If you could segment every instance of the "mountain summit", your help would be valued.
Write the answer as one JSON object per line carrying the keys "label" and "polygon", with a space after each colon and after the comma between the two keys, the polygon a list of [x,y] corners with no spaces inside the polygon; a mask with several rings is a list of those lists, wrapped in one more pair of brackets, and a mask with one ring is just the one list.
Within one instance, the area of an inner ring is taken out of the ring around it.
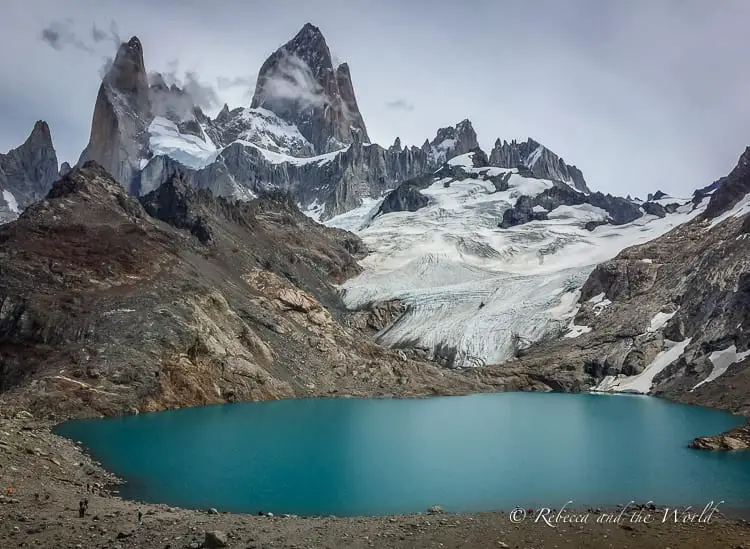
{"label": "mountain summit", "polygon": [[139,167],[139,158],[144,154],[148,144],[148,134],[147,129],[152,119],[148,80],[145,68],[142,45],[138,37],[133,37],[127,42],[121,44],[114,61],[101,83],[94,110],[90,139],[78,162],[79,167],[89,160],[95,160],[108,171],[116,180],[132,192],[136,191]]}
{"label": "mountain summit", "polygon": [[309,23],[299,31],[295,37],[273,53],[261,67],[251,107],[268,109],[287,122],[295,125],[301,133],[314,147],[317,154],[338,150],[355,141],[369,142],[367,131],[356,101],[349,68],[345,62],[334,67],[330,50],[319,28]]}

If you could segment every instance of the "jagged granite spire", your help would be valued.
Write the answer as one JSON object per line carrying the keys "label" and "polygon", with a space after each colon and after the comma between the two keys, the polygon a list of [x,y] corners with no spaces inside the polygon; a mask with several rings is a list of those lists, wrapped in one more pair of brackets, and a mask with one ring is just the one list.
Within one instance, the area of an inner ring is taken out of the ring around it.
{"label": "jagged granite spire", "polygon": [[251,104],[252,108],[263,107],[273,112],[284,120],[298,127],[300,132],[313,146],[317,155],[339,149],[355,141],[357,132],[361,141],[369,143],[369,137],[357,104],[348,66],[344,63],[334,68],[330,51],[321,30],[308,22],[295,37],[271,55],[262,65]]}
{"label": "jagged granite spire", "polygon": [[58,172],[58,163],[56,153],[52,143],[51,134],[48,124],[44,121],[37,121],[28,137],[23,144],[5,154],[0,154],[0,223],[13,219],[24,209],[29,205],[45,196],[57,178]]}
{"label": "jagged granite spire", "polygon": [[524,166],[530,170],[536,177],[570,183],[578,190],[585,193],[590,192],[580,170],[574,166],[566,164],[564,160],[548,149],[529,137],[526,142],[518,142],[514,140],[510,142],[497,140],[489,158],[490,165],[498,167],[509,168]]}
{"label": "jagged granite spire", "polygon": [[423,149],[431,155],[432,160],[435,164],[439,164],[459,155],[467,153],[479,147],[476,133],[471,123],[468,119],[464,119],[453,127],[446,127],[438,129],[436,136],[431,142],[425,142]]}
{"label": "jagged granite spire", "polygon": [[147,73],[145,68],[142,45],[138,37],[133,37],[127,42],[121,44],[111,68],[104,77],[99,89],[93,115],[90,139],[78,162],[79,167],[89,160],[95,160],[120,183],[133,193],[138,191],[138,176],[140,159],[145,155],[148,139],[147,129],[153,117]]}

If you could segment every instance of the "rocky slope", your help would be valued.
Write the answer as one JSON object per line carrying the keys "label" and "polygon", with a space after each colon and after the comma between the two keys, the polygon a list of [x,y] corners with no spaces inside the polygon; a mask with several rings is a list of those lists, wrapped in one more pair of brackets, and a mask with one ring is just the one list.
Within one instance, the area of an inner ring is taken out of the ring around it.
{"label": "rocky slope", "polygon": [[0,387],[7,406],[63,416],[114,414],[217,402],[332,394],[433,394],[481,390],[480,383],[370,343],[367,333],[368,313],[346,314],[333,285],[359,271],[356,261],[364,249],[353,234],[316,225],[282,195],[237,204],[191,187],[177,177],[139,201],[129,195],[96,163],[86,163],[55,183],[46,199],[28,208],[18,219],[0,228]]}
{"label": "rocky slope", "polygon": [[37,120],[30,135],[23,144],[5,154],[0,154],[0,224],[16,218],[21,211],[31,204],[43,198],[47,193],[57,177],[58,171],[57,157],[52,143],[50,130],[46,122]]}

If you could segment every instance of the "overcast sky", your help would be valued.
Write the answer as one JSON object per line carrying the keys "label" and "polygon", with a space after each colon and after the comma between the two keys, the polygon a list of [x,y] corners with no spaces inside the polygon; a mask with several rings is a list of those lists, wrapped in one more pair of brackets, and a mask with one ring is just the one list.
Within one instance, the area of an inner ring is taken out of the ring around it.
{"label": "overcast sky", "polygon": [[248,105],[258,69],[267,56],[290,38],[308,21],[320,27],[335,55],[349,63],[359,104],[372,141],[388,146],[399,135],[404,143],[419,145],[440,127],[470,118],[488,154],[494,140],[533,137],[582,170],[592,189],[619,194],[642,195],[657,188],[682,196],[729,172],[750,140],[750,73],[748,69],[750,0],[491,0],[481,1],[407,0],[286,0],[282,2],[237,0],[3,0],[0,71],[0,152],[21,144],[38,118],[48,121],[60,160],[75,162],[86,144],[102,66],[114,54],[116,41],[135,35],[142,39],[147,70],[176,73],[184,82],[197,73],[212,115],[227,101],[231,107]]}

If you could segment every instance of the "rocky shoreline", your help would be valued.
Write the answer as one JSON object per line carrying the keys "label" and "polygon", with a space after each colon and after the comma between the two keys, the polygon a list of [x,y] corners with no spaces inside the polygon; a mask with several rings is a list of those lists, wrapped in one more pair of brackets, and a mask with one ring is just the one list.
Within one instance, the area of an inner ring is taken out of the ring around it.
{"label": "rocky shoreline", "polygon": [[698,437],[688,445],[690,448],[704,450],[737,450],[750,448],[750,422],[744,424],[717,435],[712,436]]}

